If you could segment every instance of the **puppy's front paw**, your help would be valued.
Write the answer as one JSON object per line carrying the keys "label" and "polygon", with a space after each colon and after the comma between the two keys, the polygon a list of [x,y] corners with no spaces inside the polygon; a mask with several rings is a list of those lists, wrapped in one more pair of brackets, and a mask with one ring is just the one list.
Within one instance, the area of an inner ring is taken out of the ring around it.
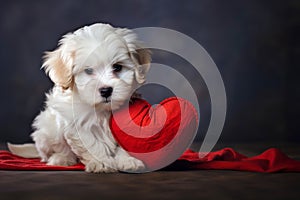
{"label": "puppy's front paw", "polygon": [[76,157],[69,155],[71,156],[68,156],[63,154],[57,153],[55,153],[51,155],[47,161],[47,165],[58,166],[69,166],[73,165],[77,163],[77,161]]}
{"label": "puppy's front paw", "polygon": [[146,167],[143,162],[133,157],[129,156],[126,156],[122,157],[122,156],[117,158],[117,164],[118,170],[125,172],[129,172],[134,173],[144,172],[146,168]]}
{"label": "puppy's front paw", "polygon": [[99,173],[110,173],[117,172],[117,168],[115,162],[113,158],[106,158],[104,159],[98,160],[94,159],[89,161],[85,166],[85,170],[86,172]]}

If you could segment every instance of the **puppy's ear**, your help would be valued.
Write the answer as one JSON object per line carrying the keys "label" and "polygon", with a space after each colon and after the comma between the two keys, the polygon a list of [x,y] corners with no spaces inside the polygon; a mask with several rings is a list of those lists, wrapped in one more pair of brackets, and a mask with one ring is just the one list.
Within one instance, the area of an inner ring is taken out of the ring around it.
{"label": "puppy's ear", "polygon": [[45,56],[44,57],[44,62],[42,66],[45,70],[46,74],[48,74],[50,78],[55,84],[56,85],[60,86],[65,89],[67,89],[71,87],[73,83],[73,78],[72,73],[73,63],[75,55],[75,51],[70,51],[70,48],[68,48],[68,40],[66,35],[60,42],[59,44],[60,44],[59,48],[51,52],[46,52]]}
{"label": "puppy's ear", "polygon": [[138,47],[132,54],[135,58],[136,62],[137,60],[138,65],[135,71],[135,73],[136,79],[139,84],[143,84],[146,80],[146,75],[150,68],[151,62],[151,53],[149,50],[145,49],[141,48],[143,47]]}
{"label": "puppy's ear", "polygon": [[116,31],[126,42],[131,56],[133,58],[137,65],[135,71],[136,80],[139,84],[143,84],[144,83],[146,79],[146,75],[150,68],[151,60],[151,54],[150,50],[143,48],[141,44],[137,39],[137,38],[136,34],[132,31],[128,29],[121,28],[117,28]]}

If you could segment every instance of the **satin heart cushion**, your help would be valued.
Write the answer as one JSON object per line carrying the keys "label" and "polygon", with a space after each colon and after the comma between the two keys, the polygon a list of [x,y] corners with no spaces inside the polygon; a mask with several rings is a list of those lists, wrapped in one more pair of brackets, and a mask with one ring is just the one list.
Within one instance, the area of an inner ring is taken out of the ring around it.
{"label": "satin heart cushion", "polygon": [[151,106],[147,101],[140,99],[135,99],[126,107],[124,107],[113,113],[110,124],[113,135],[120,146],[121,146],[132,156],[143,161],[146,166],[145,172],[160,169],[170,164],[180,157],[185,150],[190,146],[196,134],[198,126],[198,116],[195,108],[190,102],[184,99],[176,97],[172,97],[162,101],[159,105]]}

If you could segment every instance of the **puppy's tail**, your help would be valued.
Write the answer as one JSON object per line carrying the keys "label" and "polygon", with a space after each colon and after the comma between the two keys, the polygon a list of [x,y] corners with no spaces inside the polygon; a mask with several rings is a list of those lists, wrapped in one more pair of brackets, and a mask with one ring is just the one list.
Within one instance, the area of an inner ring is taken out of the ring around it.
{"label": "puppy's tail", "polygon": [[9,150],[12,154],[26,158],[38,158],[40,157],[37,150],[35,145],[34,143],[20,144],[15,144],[7,143],[8,148]]}

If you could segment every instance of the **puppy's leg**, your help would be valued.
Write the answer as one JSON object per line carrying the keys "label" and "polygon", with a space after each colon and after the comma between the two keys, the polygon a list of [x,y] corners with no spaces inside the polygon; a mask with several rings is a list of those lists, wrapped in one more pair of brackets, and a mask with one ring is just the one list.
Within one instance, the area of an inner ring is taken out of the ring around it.
{"label": "puppy's leg", "polygon": [[51,147],[51,143],[50,145],[48,141],[47,143],[47,135],[45,134],[41,131],[37,130],[31,134],[31,138],[32,137],[36,147],[39,155],[41,158],[41,162],[47,162],[49,157],[53,151]]}
{"label": "puppy's leg", "polygon": [[76,156],[66,144],[64,150],[57,152],[53,153],[49,158],[47,162],[47,165],[66,166],[70,166],[73,165],[77,163],[77,159]]}
{"label": "puppy's leg", "polygon": [[32,134],[35,145],[40,156],[42,162],[47,162],[47,165],[66,166],[68,166],[73,165],[77,163],[77,159],[75,154],[73,153],[68,145],[64,140],[63,138],[55,138],[55,141],[48,135],[40,131],[37,131]]}
{"label": "puppy's leg", "polygon": [[123,148],[119,146],[117,149],[116,155],[115,157],[118,169],[118,170],[126,172],[136,172],[136,173],[145,171],[146,167],[143,162],[129,155]]}
{"label": "puppy's leg", "polygon": [[47,162],[47,165],[51,165],[66,166],[76,164],[77,160],[76,155],[72,153],[71,149],[66,142],[63,136],[64,129],[62,126],[62,121],[57,113],[49,111],[51,109],[47,109],[40,113],[36,118],[33,125],[36,130],[31,135],[31,136],[35,143],[36,148],[38,152],[42,162]]}
{"label": "puppy's leg", "polygon": [[65,133],[65,137],[69,146],[71,146],[72,150],[77,156],[80,160],[85,166],[87,172],[91,172],[98,173],[102,172],[107,173],[116,172],[117,170],[116,164],[114,159],[112,156],[111,147],[108,147],[108,145],[95,136],[90,132],[84,132],[84,136],[80,137],[80,131],[74,131],[76,130]]}
{"label": "puppy's leg", "polygon": [[105,157],[101,158],[93,158],[90,160],[85,164],[85,168],[86,172],[101,173],[101,172],[108,173],[117,172],[116,163],[115,165],[115,160],[111,157]]}

